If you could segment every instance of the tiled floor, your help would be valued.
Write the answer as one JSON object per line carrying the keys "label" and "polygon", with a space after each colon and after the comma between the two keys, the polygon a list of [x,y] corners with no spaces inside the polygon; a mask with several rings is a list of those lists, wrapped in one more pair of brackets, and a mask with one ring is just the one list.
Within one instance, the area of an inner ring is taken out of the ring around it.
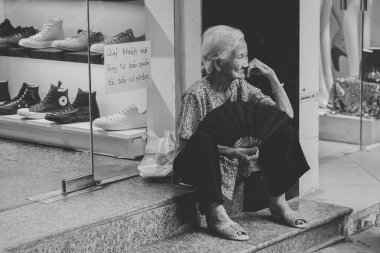
{"label": "tiled floor", "polygon": [[306,198],[353,208],[355,212],[362,210],[380,202],[380,145],[372,145],[360,150],[357,145],[347,144],[320,140],[319,145],[320,189]]}

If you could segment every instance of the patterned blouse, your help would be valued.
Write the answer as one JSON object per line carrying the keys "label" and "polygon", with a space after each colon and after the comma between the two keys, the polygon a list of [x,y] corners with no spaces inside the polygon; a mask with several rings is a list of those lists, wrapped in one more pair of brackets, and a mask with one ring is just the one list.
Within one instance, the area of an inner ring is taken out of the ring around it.
{"label": "patterned blouse", "polygon": [[[207,113],[223,104],[222,100],[218,97],[212,88],[206,76],[189,87],[182,96],[182,102],[180,114],[179,113],[176,127],[177,131],[177,139],[180,143],[182,139],[188,140],[195,132],[198,126]],[[253,101],[267,105],[275,105],[275,103],[270,97],[263,94],[261,90],[251,85],[243,79],[237,79],[230,85],[231,93],[230,102],[236,102],[240,101],[244,102]],[[220,161],[222,176],[222,192],[225,197],[229,199],[232,199],[235,183],[238,171],[238,162],[236,158],[230,159],[224,156],[220,156]]]}

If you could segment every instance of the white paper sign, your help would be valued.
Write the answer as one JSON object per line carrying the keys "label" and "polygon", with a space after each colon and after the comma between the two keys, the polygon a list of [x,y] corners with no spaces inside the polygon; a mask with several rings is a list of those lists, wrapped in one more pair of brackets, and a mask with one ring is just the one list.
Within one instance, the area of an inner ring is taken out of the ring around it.
{"label": "white paper sign", "polygon": [[122,43],[123,44],[106,45],[104,49],[105,80],[105,93],[111,93],[124,91],[139,88],[145,88],[147,83],[150,79],[151,73],[150,74],[151,66],[151,45],[150,41],[138,41],[140,42]]}

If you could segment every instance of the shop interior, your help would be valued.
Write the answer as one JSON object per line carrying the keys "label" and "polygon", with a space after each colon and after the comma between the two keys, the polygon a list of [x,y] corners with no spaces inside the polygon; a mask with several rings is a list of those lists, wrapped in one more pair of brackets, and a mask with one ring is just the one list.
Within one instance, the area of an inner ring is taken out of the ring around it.
{"label": "shop interior", "polygon": [[335,0],[321,2],[321,21],[320,25],[321,33],[320,77],[319,81],[320,99],[319,103],[320,135],[320,140],[335,142],[337,151],[352,151],[365,148],[380,142],[379,121],[380,116],[379,103],[380,76],[379,67],[379,54],[380,36],[378,27],[380,23],[380,19],[375,15],[380,9],[380,3],[376,1],[344,1]]}
{"label": "shop interior", "polygon": [[[1,111],[0,119],[2,192],[1,197],[1,211],[24,205],[36,199],[60,198],[64,191],[70,191],[138,176],[137,166],[144,153],[147,134],[147,89],[150,79],[150,50],[155,41],[146,38],[146,16],[148,11],[143,1],[63,1],[53,0],[21,1],[1,0],[0,5],[1,32],[0,39],[0,80]],[[138,69],[126,77],[126,69]],[[131,56],[128,60],[124,60],[123,55]]]}

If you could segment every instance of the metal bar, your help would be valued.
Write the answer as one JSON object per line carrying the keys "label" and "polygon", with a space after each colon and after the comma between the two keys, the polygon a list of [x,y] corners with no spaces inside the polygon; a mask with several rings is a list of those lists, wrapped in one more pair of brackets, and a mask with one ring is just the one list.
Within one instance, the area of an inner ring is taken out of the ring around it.
{"label": "metal bar", "polygon": [[90,127],[90,153],[91,173],[93,174],[95,173],[94,166],[94,156],[93,151],[94,147],[93,140],[93,128],[92,124],[93,120],[92,113],[92,107],[93,103],[92,98],[92,87],[91,76],[91,72],[90,43],[90,32],[91,34],[90,27],[90,19],[89,4],[89,0],[86,0],[87,14],[87,34],[88,40],[87,47],[88,65],[89,85],[89,107],[90,113],[89,111]]}
{"label": "metal bar", "polygon": [[95,181],[96,183],[96,185],[103,185],[108,184],[114,182],[120,181],[125,179],[137,177],[140,175],[136,174],[133,175],[129,174],[125,174],[123,175],[117,176],[109,178],[99,180]]}
{"label": "metal bar", "polygon": [[65,180],[62,180],[62,188],[64,193],[66,194],[87,188],[95,186],[94,176],[93,174],[89,174],[89,175],[73,178]]}
{"label": "metal bar", "polygon": [[57,201],[82,194],[90,192],[103,188],[102,186],[92,186],[94,187],[87,188],[80,190],[67,194],[62,194],[58,196],[53,197],[43,200],[39,201],[39,202],[47,204],[48,203],[56,202]]}
{"label": "metal bar", "polygon": [[347,0],[340,0],[340,10],[344,11],[347,10]]}
{"label": "metal bar", "polygon": [[[364,18],[365,13],[363,10],[361,13],[361,29],[361,44],[360,46],[361,50],[361,54],[360,73],[360,80],[361,78],[360,85],[360,96],[359,103],[360,101],[359,108],[360,125],[359,132],[360,130],[359,137],[359,149],[363,151],[363,117],[363,91],[364,87],[363,83],[364,75],[364,67],[363,60],[364,52],[363,54],[364,38]],[[361,0],[361,5],[363,2],[363,0]]]}
{"label": "metal bar", "polygon": [[367,11],[368,7],[368,1],[366,0],[361,0],[360,6],[360,10],[363,11]]}

